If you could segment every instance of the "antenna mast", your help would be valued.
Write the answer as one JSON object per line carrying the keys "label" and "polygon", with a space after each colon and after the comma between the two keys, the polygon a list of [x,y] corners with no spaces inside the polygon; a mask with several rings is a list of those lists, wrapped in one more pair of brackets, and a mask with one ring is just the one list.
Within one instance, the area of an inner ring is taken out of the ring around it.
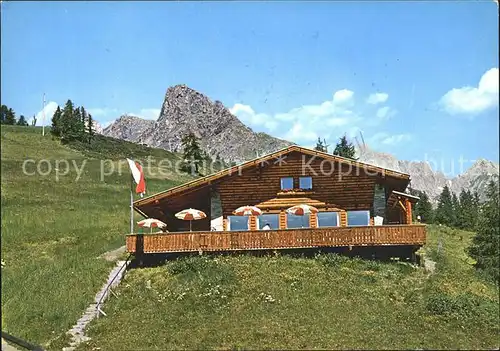
{"label": "antenna mast", "polygon": [[42,136],[46,135],[45,134],[44,130],[45,124],[45,92],[43,95],[43,100],[42,117]]}

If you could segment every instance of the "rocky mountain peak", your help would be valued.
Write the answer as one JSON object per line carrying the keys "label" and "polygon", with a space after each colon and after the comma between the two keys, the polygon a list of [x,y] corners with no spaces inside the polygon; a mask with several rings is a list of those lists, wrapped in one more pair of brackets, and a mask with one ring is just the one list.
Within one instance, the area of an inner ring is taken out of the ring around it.
{"label": "rocky mountain peak", "polygon": [[[218,157],[229,162],[239,162],[292,145],[290,142],[276,138],[264,133],[255,133],[235,116],[219,101],[213,101],[203,94],[183,84],[168,87],[166,92],[159,117],[156,122],[143,120],[139,121],[137,117],[123,116],[105,130],[103,134],[122,139],[138,142],[172,151],[181,151],[182,147],[181,139],[188,133],[193,133],[200,141],[201,147],[213,158]],[[133,128],[137,129],[134,133]]]}
{"label": "rocky mountain peak", "polygon": [[129,141],[141,143],[140,136],[146,131],[154,127],[155,122],[151,120],[146,120],[139,117],[125,114],[121,116],[114,122],[103,130],[101,134],[108,136]]}

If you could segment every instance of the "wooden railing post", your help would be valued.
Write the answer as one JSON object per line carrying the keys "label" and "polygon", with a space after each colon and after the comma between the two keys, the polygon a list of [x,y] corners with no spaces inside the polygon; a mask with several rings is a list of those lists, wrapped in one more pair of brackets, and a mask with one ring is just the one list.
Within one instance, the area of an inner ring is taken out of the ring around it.
{"label": "wooden railing post", "polygon": [[405,199],[406,215],[406,224],[412,224],[412,206],[411,202],[407,199]]}
{"label": "wooden railing post", "polygon": [[341,211],[340,214],[340,226],[344,227],[348,225],[347,220],[347,212],[345,211]]}
{"label": "wooden railing post", "polygon": [[280,211],[279,216],[279,229],[286,229],[286,215],[285,211]]}

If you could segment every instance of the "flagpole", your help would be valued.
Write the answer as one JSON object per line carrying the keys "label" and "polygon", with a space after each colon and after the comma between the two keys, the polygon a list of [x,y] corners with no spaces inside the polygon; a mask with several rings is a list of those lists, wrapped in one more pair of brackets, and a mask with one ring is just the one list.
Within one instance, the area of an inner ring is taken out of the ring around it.
{"label": "flagpole", "polygon": [[133,234],[134,225],[133,222],[133,177],[131,174],[130,199],[130,233]]}

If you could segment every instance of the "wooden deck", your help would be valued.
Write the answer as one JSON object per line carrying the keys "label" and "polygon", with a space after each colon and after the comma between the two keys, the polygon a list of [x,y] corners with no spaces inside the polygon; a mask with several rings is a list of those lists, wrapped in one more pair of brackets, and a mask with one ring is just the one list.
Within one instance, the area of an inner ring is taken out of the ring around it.
{"label": "wooden deck", "polygon": [[360,246],[383,246],[392,245],[421,246],[425,244],[426,238],[426,225],[385,225],[383,226],[364,226],[319,228],[286,229],[262,231],[185,232],[149,234],[133,234],[127,235],[126,242],[127,251],[131,253],[171,253],[207,251],[267,250],[272,249],[335,247]]}

